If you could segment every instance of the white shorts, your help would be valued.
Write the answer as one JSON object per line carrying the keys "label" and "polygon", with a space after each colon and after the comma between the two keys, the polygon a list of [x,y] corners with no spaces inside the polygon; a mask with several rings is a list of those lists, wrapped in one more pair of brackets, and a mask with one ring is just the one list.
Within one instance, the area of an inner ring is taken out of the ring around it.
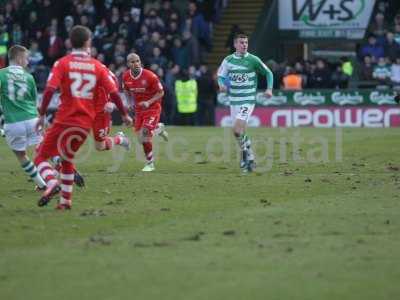
{"label": "white shorts", "polygon": [[247,123],[254,109],[255,105],[256,104],[244,104],[240,105],[231,105],[230,108],[232,123],[233,123],[233,125],[236,120],[237,119],[246,121],[246,123]]}
{"label": "white shorts", "polygon": [[28,146],[35,145],[39,144],[42,140],[42,135],[36,132],[35,128],[38,118],[22,121],[9,124],[4,124],[4,128],[6,141],[9,146],[12,150],[19,151],[25,151]]}

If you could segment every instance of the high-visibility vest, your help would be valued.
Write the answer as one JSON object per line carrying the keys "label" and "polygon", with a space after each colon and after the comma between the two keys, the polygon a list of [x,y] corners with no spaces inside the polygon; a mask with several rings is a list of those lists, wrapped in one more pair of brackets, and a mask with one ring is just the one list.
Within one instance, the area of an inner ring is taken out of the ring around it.
{"label": "high-visibility vest", "polygon": [[9,41],[9,36],[7,32],[3,32],[5,33],[0,34],[0,56],[5,56],[7,53],[7,45]]}
{"label": "high-visibility vest", "polygon": [[191,79],[187,81],[177,80],[175,83],[175,91],[176,95],[178,112],[181,113],[193,113],[197,111],[197,96],[198,92],[197,83],[195,79]]}
{"label": "high-visibility vest", "polygon": [[346,61],[348,62],[343,63],[342,67],[343,73],[349,76],[352,76],[353,72],[353,67],[351,62],[350,61]]}
{"label": "high-visibility vest", "polygon": [[284,88],[286,90],[301,90],[302,88],[302,78],[300,75],[296,74],[291,74],[287,75],[283,78]]}

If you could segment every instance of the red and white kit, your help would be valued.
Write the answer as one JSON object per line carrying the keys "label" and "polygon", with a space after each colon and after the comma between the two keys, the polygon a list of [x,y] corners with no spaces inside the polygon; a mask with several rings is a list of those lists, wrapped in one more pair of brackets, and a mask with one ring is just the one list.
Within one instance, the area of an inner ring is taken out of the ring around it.
{"label": "red and white kit", "polygon": [[[96,114],[93,125],[93,131],[94,139],[100,142],[104,141],[107,135],[109,134],[111,125],[111,114],[105,111],[105,107],[106,103],[110,101],[109,95],[109,91],[103,86],[99,86],[96,92],[96,99],[95,108]],[[115,86],[115,90],[118,90],[118,80],[115,75],[104,66],[113,82]]]}
{"label": "red and white kit", "polygon": [[156,74],[149,70],[142,68],[140,74],[136,77],[134,77],[130,70],[125,71],[123,75],[123,88],[128,94],[132,96],[134,102],[135,118],[135,130],[138,131],[143,128],[147,128],[152,133],[157,126],[160,118],[161,110],[161,99],[151,104],[148,108],[144,108],[137,104],[141,102],[147,101],[153,97],[157,93],[164,90]]}
{"label": "red and white kit", "polygon": [[73,51],[71,54],[67,55],[55,62],[51,72],[44,92],[43,99],[39,112],[41,116],[45,115],[47,108],[56,89],[60,89],[60,104],[54,121],[52,125],[46,132],[42,143],[39,148],[35,161],[39,171],[50,187],[57,184],[52,167],[47,161],[51,157],[59,155],[63,158],[60,177],[61,179],[61,192],[60,205],[71,206],[72,187],[74,176],[74,168],[72,161],[76,153],[85,141],[92,127],[96,113],[96,91],[101,86],[110,93],[117,93],[117,89],[113,81],[110,77],[107,71],[101,63],[83,51]]}

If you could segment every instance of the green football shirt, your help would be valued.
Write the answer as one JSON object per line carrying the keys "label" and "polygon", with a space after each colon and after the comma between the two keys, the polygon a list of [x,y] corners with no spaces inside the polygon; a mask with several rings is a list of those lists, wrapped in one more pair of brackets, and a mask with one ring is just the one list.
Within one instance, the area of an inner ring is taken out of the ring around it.
{"label": "green football shirt", "polygon": [[244,56],[239,56],[235,53],[226,57],[219,68],[218,73],[218,77],[224,81],[228,81],[228,98],[230,102],[230,105],[241,105],[247,103],[256,103],[256,97],[258,78],[258,74],[268,77],[267,78],[268,89],[272,89],[273,83],[273,75],[270,69],[256,56],[249,53],[244,54]]}
{"label": "green football shirt", "polygon": [[4,116],[5,123],[13,123],[32,119],[38,117],[37,106],[37,91],[34,79],[32,75],[19,66],[12,65],[6,68],[0,69],[0,103]]}

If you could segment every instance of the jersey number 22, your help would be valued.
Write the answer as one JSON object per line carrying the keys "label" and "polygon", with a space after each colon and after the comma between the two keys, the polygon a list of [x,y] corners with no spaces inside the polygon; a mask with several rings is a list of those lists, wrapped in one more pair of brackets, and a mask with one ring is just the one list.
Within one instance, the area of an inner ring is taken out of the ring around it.
{"label": "jersey number 22", "polygon": [[70,72],[68,77],[72,80],[71,89],[71,93],[73,97],[87,99],[93,99],[93,88],[95,87],[96,83],[96,77],[94,74],[84,73],[74,72]]}

